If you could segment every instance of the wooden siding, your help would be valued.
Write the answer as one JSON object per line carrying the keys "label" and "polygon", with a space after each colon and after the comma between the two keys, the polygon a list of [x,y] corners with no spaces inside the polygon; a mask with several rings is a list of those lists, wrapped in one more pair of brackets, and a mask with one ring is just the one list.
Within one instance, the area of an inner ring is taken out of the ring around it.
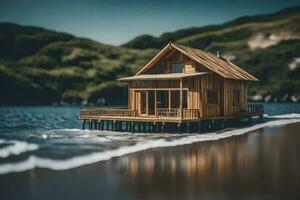
{"label": "wooden siding", "polygon": [[129,82],[128,86],[130,89],[139,88],[145,89],[162,88],[180,88],[180,81],[178,80],[139,80],[137,81],[133,81]]}
{"label": "wooden siding", "polygon": [[[212,73],[201,76],[198,76],[186,78],[183,79],[183,88],[188,90],[188,109],[199,109],[200,113],[200,117],[230,116],[235,114],[246,110],[247,102],[247,89],[245,81],[229,79],[225,79],[218,75],[213,73]],[[132,109],[138,109],[140,100],[139,93],[135,90],[178,90],[180,87],[180,80],[160,81],[153,81],[133,81],[129,83],[128,88],[128,107]],[[217,92],[218,96],[218,104],[209,104],[207,101],[207,91],[213,91]],[[240,105],[233,105],[233,93],[234,89],[240,91]]]}
{"label": "wooden siding", "polygon": [[184,69],[184,73],[195,73],[196,71],[195,65],[194,67],[192,60],[191,62],[186,62],[185,65]]}
{"label": "wooden siding", "polygon": [[185,55],[178,51],[175,50],[155,64],[156,65],[142,73],[145,74],[152,74],[171,73],[171,64],[174,63],[183,63],[184,65],[183,73],[195,73],[196,71],[196,63],[191,59]]}
{"label": "wooden siding", "polygon": [[[245,81],[229,79],[224,79],[224,114],[225,116],[229,116],[243,111],[246,111],[247,103],[247,89]],[[240,104],[236,105],[233,104],[233,91],[235,90],[239,90],[240,92]]]}

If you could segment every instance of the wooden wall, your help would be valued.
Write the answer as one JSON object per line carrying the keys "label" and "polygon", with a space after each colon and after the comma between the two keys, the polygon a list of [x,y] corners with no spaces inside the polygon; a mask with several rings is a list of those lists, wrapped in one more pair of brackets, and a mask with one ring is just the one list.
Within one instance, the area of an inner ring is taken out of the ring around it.
{"label": "wooden wall", "polygon": [[[223,80],[223,78],[213,73],[210,73],[205,75],[192,77],[185,80],[189,89],[188,96],[188,108],[191,109],[200,109],[200,113],[201,117],[216,116],[220,116],[221,112],[222,104],[222,97],[221,99],[222,94],[221,83]],[[217,104],[208,104],[207,101],[207,91],[209,90],[215,91],[218,93],[219,103]]]}
{"label": "wooden wall", "polygon": [[[205,75],[186,78],[183,79],[183,87],[184,89],[188,88],[188,109],[200,109],[201,117],[229,116],[242,111],[246,110],[247,102],[247,89],[245,81],[229,79],[225,79],[214,73],[210,73]],[[138,94],[134,89],[163,89],[180,89],[180,80],[170,80],[168,81],[134,81],[128,84],[128,107],[131,108],[137,109]],[[208,104],[207,99],[207,94],[208,90],[215,91],[218,93],[218,104]],[[240,90],[240,105],[234,105],[233,103],[233,90]]]}
{"label": "wooden wall", "polygon": [[[247,106],[247,88],[246,83],[245,81],[229,79],[224,79],[224,114],[225,116],[229,116],[242,111],[245,111]],[[240,92],[240,104],[238,105],[234,105],[233,102],[233,91],[235,90],[239,90]]]}
{"label": "wooden wall", "polygon": [[147,71],[146,71],[142,74],[153,74],[170,73],[171,71],[171,64],[174,63],[183,63],[184,65],[184,73],[193,73],[197,71],[196,65],[197,65],[195,61],[191,60],[191,59],[180,52],[173,50],[173,51],[159,62],[157,64]]}

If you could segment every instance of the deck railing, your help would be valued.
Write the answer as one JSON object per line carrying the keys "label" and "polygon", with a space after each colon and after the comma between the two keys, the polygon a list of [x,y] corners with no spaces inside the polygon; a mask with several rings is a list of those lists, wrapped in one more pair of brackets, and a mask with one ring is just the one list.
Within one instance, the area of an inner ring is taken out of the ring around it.
{"label": "deck railing", "polygon": [[[110,109],[106,108],[84,108],[80,110],[80,118],[84,119],[87,118],[97,118],[102,116],[115,117],[123,117],[127,118],[142,117],[147,117],[151,118],[155,117],[161,119],[198,119],[202,116],[199,109],[184,109],[180,110],[179,108],[158,108],[156,113],[153,111],[149,112],[145,111],[145,113],[140,115],[139,114],[137,110],[126,109],[124,108],[118,109],[114,108]],[[262,115],[264,112],[264,108],[262,104],[248,104],[247,106],[247,110],[237,113],[237,115]]]}
{"label": "deck railing", "polygon": [[80,110],[80,117],[82,118],[87,117],[91,117],[108,116],[125,117],[134,117],[137,115],[137,111],[136,110],[126,109],[110,109],[104,108],[106,109],[100,108],[84,108]]}
{"label": "deck railing", "polygon": [[185,119],[196,119],[200,118],[200,110],[198,109],[183,109],[182,112],[182,118]]}
{"label": "deck railing", "polygon": [[245,112],[252,114],[263,114],[264,112],[264,108],[262,104],[248,104],[247,107],[247,111]]}
{"label": "deck railing", "polygon": [[180,118],[180,109],[174,108],[158,108],[157,111],[157,116],[160,118],[172,118],[170,119]]}
{"label": "deck railing", "polygon": [[[125,109],[118,109],[112,108],[114,109],[102,108],[82,108],[80,111],[80,118],[84,119],[85,118],[95,118],[103,116],[116,117],[139,117],[137,110]],[[181,119],[179,118],[186,119],[196,119],[200,118],[200,113],[198,109],[182,109],[182,114],[180,109],[176,108],[158,108],[155,116],[158,118],[173,119]],[[153,118],[153,114],[148,116]],[[146,116],[142,115],[140,116],[144,117]]]}

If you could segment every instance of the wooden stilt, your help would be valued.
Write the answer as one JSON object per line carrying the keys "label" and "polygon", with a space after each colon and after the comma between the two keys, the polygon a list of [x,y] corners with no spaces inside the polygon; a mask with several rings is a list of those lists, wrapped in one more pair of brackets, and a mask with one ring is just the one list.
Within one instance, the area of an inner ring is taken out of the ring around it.
{"label": "wooden stilt", "polygon": [[109,128],[109,120],[106,120],[106,129],[108,132]]}
{"label": "wooden stilt", "polygon": [[183,124],[179,123],[177,125],[177,132],[181,133],[182,131],[182,125]]}
{"label": "wooden stilt", "polygon": [[190,133],[190,122],[187,122],[187,133]]}
{"label": "wooden stilt", "polygon": [[152,127],[152,132],[155,133],[156,131],[156,127],[155,122],[153,122]]}
{"label": "wooden stilt", "polygon": [[114,121],[112,121],[112,131],[116,131],[116,122]]}
{"label": "wooden stilt", "polygon": [[97,125],[97,120],[94,120],[94,130],[98,130]]}
{"label": "wooden stilt", "polygon": [[137,122],[138,130],[138,132],[141,132],[141,122]]}
{"label": "wooden stilt", "polygon": [[82,129],[85,130],[85,122],[86,120],[84,118],[82,125]]}
{"label": "wooden stilt", "polygon": [[119,125],[118,129],[121,133],[123,129],[122,128],[122,123],[123,125],[122,121],[119,121]]}
{"label": "wooden stilt", "polygon": [[128,121],[126,121],[125,124],[125,129],[127,133],[128,131]]}
{"label": "wooden stilt", "polygon": [[131,125],[131,130],[134,135],[135,132],[135,122],[132,122]]}
{"label": "wooden stilt", "polygon": [[216,128],[215,124],[215,120],[211,120],[211,129],[214,131]]}

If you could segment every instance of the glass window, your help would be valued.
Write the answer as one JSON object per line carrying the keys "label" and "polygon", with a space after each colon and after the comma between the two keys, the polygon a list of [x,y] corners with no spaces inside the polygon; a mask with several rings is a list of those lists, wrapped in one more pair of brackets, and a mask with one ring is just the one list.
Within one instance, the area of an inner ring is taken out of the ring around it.
{"label": "glass window", "polygon": [[[171,91],[171,108],[180,108],[180,91],[176,91],[178,90],[174,91]],[[183,90],[182,93],[182,109],[187,108],[187,90]]]}
{"label": "glass window", "polygon": [[172,69],[171,70],[172,73],[183,73],[183,63],[174,63],[172,64],[171,65]]}
{"label": "glass window", "polygon": [[207,93],[207,104],[218,104],[218,92],[216,91],[208,90]]}
{"label": "glass window", "polygon": [[168,106],[169,95],[168,91],[157,91],[157,107],[160,108],[168,108],[169,104]]}
{"label": "glass window", "polygon": [[240,90],[233,90],[233,104],[235,105],[239,105],[240,103]]}

